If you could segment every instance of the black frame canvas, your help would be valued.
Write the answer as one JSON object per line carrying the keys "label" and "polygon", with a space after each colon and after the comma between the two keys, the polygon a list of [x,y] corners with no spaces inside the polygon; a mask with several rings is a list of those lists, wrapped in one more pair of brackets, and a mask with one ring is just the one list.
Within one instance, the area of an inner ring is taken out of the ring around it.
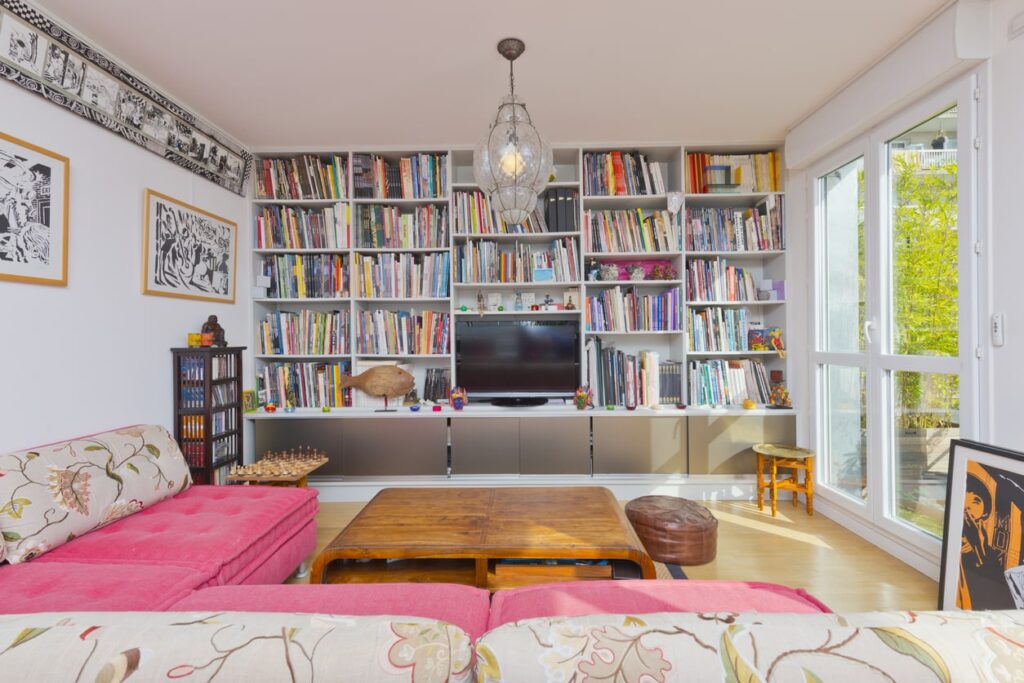
{"label": "black frame canvas", "polygon": [[955,439],[951,443],[942,546],[938,604],[939,609],[1024,609],[1024,570],[1016,569],[1024,566],[1024,453],[967,440]]}

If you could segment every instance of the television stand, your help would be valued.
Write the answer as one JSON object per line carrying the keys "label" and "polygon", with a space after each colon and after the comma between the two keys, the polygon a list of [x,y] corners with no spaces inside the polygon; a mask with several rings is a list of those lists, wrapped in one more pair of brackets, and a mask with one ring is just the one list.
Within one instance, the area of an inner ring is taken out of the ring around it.
{"label": "television stand", "polygon": [[499,407],[532,407],[544,405],[548,402],[548,399],[543,397],[507,397],[503,398],[497,398],[490,401],[492,405]]}

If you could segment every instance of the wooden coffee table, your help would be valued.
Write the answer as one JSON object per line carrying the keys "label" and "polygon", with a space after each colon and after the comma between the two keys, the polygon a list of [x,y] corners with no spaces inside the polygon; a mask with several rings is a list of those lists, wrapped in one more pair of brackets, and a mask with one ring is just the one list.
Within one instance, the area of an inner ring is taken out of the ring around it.
{"label": "wooden coffee table", "polygon": [[[655,579],[655,567],[610,490],[598,487],[530,488],[391,488],[380,491],[336,538],[314,559],[310,583],[398,582],[443,582],[462,583],[492,590],[553,581],[621,577]],[[557,565],[542,560],[561,560]]]}

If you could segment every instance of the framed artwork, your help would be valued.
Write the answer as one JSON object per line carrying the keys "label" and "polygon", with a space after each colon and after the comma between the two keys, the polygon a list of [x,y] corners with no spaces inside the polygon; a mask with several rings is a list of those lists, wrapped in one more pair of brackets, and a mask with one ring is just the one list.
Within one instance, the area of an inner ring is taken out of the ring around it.
{"label": "framed artwork", "polygon": [[965,440],[953,440],[951,444],[939,589],[939,609],[987,610],[1024,608],[1024,556],[1024,454]]}
{"label": "framed artwork", "polygon": [[69,165],[69,158],[0,132],[0,279],[59,286],[67,285]]}
{"label": "framed artwork", "polygon": [[148,188],[145,193],[143,275],[143,293],[147,294],[228,303],[235,303],[235,292],[237,243],[237,225],[233,222]]}

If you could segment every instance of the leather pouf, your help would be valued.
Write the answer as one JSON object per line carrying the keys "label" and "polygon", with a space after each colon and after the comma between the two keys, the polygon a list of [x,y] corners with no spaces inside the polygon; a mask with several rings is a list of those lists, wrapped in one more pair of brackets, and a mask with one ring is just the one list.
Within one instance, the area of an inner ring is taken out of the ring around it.
{"label": "leather pouf", "polygon": [[717,533],[718,521],[707,508],[698,503],[677,497],[652,495],[634,499],[626,504],[625,512],[652,559],[659,562],[683,565],[698,565],[707,563],[715,559],[717,548]]}

